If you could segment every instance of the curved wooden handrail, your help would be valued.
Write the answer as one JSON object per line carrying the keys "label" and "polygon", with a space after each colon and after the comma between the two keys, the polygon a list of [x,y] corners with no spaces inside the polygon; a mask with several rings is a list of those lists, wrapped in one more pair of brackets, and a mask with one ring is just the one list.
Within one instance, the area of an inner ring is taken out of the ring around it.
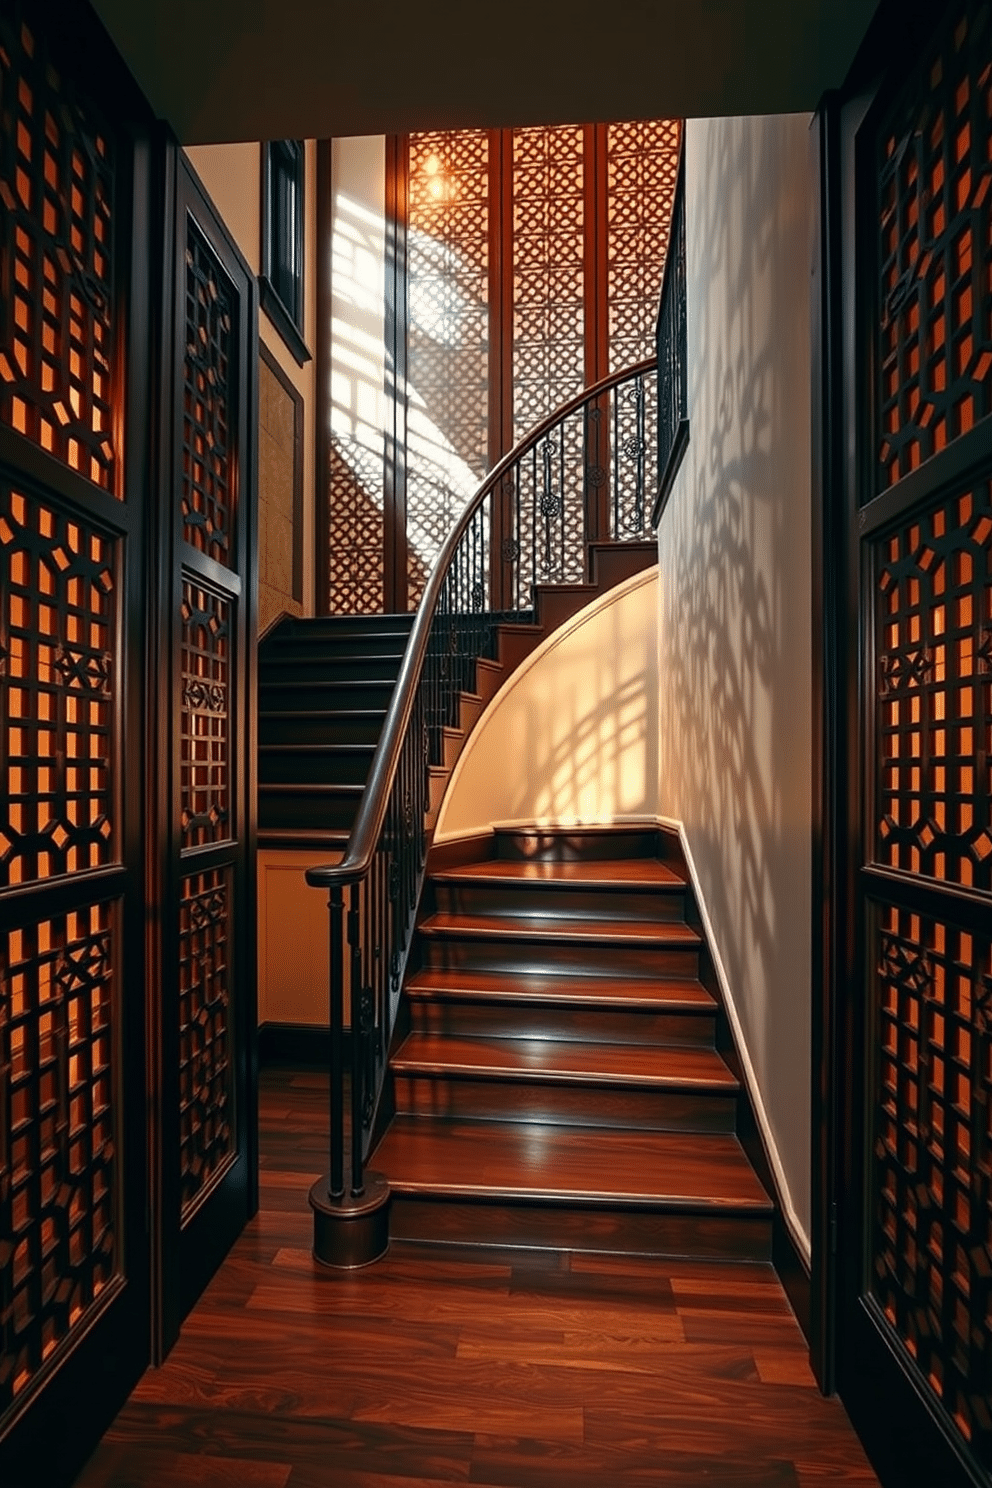
{"label": "curved wooden handrail", "polygon": [[340,889],[359,881],[368,873],[375,855],[425,659],[433,619],[447,573],[464,534],[486,497],[529,451],[570,416],[620,384],[655,370],[657,357],[651,357],[605,377],[573,397],[536,426],[494,466],[467,505],[445,543],[430,574],[419,605],[358,812],[341,862],[307,869],[305,877],[310,886]]}

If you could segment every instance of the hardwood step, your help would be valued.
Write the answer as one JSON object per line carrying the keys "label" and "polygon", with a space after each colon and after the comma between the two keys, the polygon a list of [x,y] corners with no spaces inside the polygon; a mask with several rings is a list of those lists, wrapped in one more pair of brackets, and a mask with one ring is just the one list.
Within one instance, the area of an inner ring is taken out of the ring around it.
{"label": "hardwood step", "polygon": [[603,1041],[638,1044],[661,1043],[671,1046],[713,1047],[717,1003],[698,981],[662,980],[621,980],[614,977],[579,976],[568,979],[554,971],[545,976],[500,974],[425,968],[410,976],[405,985],[414,1031],[467,1036],[502,1036]]}
{"label": "hardwood step", "polygon": [[493,855],[495,859],[558,862],[588,860],[603,862],[613,859],[652,858],[657,854],[659,835],[654,827],[632,824],[603,826],[588,825],[512,828],[495,828],[493,839]]}
{"label": "hardwood step", "polygon": [[284,709],[268,712],[260,702],[258,723],[259,743],[264,745],[293,744],[376,744],[381,734],[386,712],[385,707],[372,709],[320,708]]}
{"label": "hardwood step", "polygon": [[682,922],[652,923],[582,919],[536,915],[450,915],[435,912],[418,929],[428,965],[520,972],[563,970],[608,976],[621,964],[626,976],[696,975],[700,935]]}
{"label": "hardwood step", "polygon": [[598,596],[600,591],[595,584],[574,583],[570,584],[537,584],[536,589],[536,617],[539,624],[550,634]]}
{"label": "hardwood step", "polygon": [[715,1050],[642,1046],[513,1037],[454,1037],[412,1032],[390,1061],[399,1114],[556,1123],[586,1127],[723,1132],[733,1131],[738,1083]]}
{"label": "hardwood step", "polygon": [[587,562],[590,579],[602,593],[658,563],[657,542],[653,540],[635,541],[598,541],[587,544]]}
{"label": "hardwood step", "polygon": [[402,650],[389,654],[378,653],[353,656],[327,651],[315,656],[264,656],[259,659],[259,686],[262,696],[272,683],[296,681],[310,685],[317,683],[334,683],[355,680],[390,680],[395,684],[403,654]]}
{"label": "hardwood step", "polygon": [[365,678],[339,682],[318,681],[310,683],[295,681],[269,681],[260,692],[260,710],[270,714],[288,711],[363,711],[387,709],[395,687],[395,678]]}
{"label": "hardwood step", "polygon": [[372,743],[359,745],[316,743],[294,744],[260,744],[258,748],[259,780],[260,784],[300,782],[308,784],[365,784],[376,746]]}
{"label": "hardwood step", "polygon": [[309,849],[328,851],[328,861],[338,861],[346,848],[350,831],[344,829],[284,828],[258,827],[257,842],[259,848],[304,850]]}
{"label": "hardwood step", "polygon": [[331,638],[317,634],[276,634],[266,639],[260,648],[260,661],[290,657],[302,659],[327,654],[330,648],[336,657],[379,655],[402,656],[409,639],[409,630],[387,630],[335,635]]}
{"label": "hardwood step", "polygon": [[374,1154],[373,1166],[387,1175],[392,1195],[391,1235],[397,1238],[507,1245],[548,1246],[564,1249],[767,1259],[770,1253],[772,1206],[734,1135],[586,1129],[539,1123],[447,1120],[397,1116]]}
{"label": "hardwood step", "polygon": [[258,785],[258,829],[269,828],[283,829],[290,828],[351,829],[363,791],[363,785],[308,785],[277,783]]}
{"label": "hardwood step", "polygon": [[625,859],[611,861],[547,862],[487,860],[431,874],[437,908],[450,914],[518,913],[614,919],[621,914],[627,919],[647,922],[680,920],[684,915],[685,883],[672,869],[655,859]]}

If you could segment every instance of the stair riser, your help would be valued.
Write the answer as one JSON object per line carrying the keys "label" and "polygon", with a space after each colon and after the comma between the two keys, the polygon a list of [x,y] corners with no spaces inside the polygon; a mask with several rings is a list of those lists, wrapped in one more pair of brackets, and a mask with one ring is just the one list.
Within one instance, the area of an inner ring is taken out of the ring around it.
{"label": "stair riser", "polygon": [[387,678],[394,680],[398,674],[402,653],[387,657],[378,654],[370,657],[346,657],[325,655],[311,659],[285,658],[266,659],[259,665],[259,684],[263,699],[270,683],[293,681],[311,685],[318,682],[340,682]]}
{"label": "stair riser", "polygon": [[685,890],[668,891],[585,887],[577,884],[537,886],[512,883],[480,882],[454,884],[438,883],[434,886],[438,910],[445,913],[478,916],[506,914],[535,914],[582,919],[597,918],[643,922],[647,925],[684,921]]}
{"label": "stair riser", "polygon": [[262,786],[258,796],[258,825],[260,829],[288,829],[309,828],[320,830],[350,828],[357,813],[359,801],[357,797],[336,798],[332,796],[316,798],[311,795],[281,792],[277,795],[268,794]]}
{"label": "stair riser", "polygon": [[609,944],[578,945],[567,941],[546,941],[524,942],[505,936],[476,939],[453,936],[422,938],[424,964],[429,968],[534,974],[572,973],[606,977],[615,976],[621,963],[624,978],[663,977],[696,978],[698,974],[698,948],[617,947]]}
{"label": "stair riser", "polygon": [[536,630],[532,634],[509,633],[501,630],[499,634],[498,649],[499,660],[504,670],[504,674],[508,675],[528,657],[544,637],[544,632]]}
{"label": "stair riser", "polygon": [[549,1122],[561,1125],[631,1130],[682,1131],[698,1133],[728,1133],[734,1129],[736,1102],[735,1095],[566,1084],[549,1081],[451,1077],[395,1073],[396,1110],[401,1115],[499,1121]]}
{"label": "stair riser", "polygon": [[406,1195],[394,1188],[391,1202],[390,1237],[430,1243],[497,1245],[704,1259],[769,1261],[771,1257],[771,1218],[722,1214],[671,1214],[579,1206],[438,1200]]}
{"label": "stair riser", "polygon": [[288,717],[260,712],[258,721],[259,743],[263,745],[294,744],[377,744],[385,715],[383,711],[364,717],[339,717],[333,713],[319,714],[310,718]]}
{"label": "stair riser", "polygon": [[403,632],[409,633],[412,628],[414,613],[403,613],[398,615],[387,615],[379,614],[317,617],[294,620],[288,628],[281,627],[273,634],[273,640],[280,640],[285,636],[293,639],[306,638],[329,638],[335,640],[348,636],[381,635],[388,633]]}
{"label": "stair riser", "polygon": [[258,761],[260,783],[365,784],[372,759],[372,749],[365,749],[354,753],[337,750],[302,755],[290,751],[274,753],[260,750]]}
{"label": "stair riser", "polygon": [[345,682],[331,685],[294,683],[290,682],[284,686],[269,685],[260,689],[259,711],[271,714],[292,710],[331,712],[338,710],[384,710],[388,707],[395,685],[387,681],[371,681],[364,684]]}
{"label": "stair riser", "polygon": [[595,1042],[713,1048],[715,1040],[715,1016],[708,1014],[686,1014],[580,1009],[552,1005],[536,1006],[513,1004],[429,1001],[410,997],[411,1031],[467,1037],[530,1037]]}
{"label": "stair riser", "polygon": [[494,856],[498,859],[521,861],[599,861],[654,856],[657,849],[657,834],[652,828],[605,830],[586,830],[578,826],[567,830],[543,832],[539,830],[517,831],[510,829],[497,830],[494,835]]}

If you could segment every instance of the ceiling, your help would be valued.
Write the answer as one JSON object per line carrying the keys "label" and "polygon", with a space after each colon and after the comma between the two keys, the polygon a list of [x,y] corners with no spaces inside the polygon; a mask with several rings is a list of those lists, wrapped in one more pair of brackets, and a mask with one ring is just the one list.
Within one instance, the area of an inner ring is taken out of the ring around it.
{"label": "ceiling", "polygon": [[418,5],[394,0],[101,0],[93,2],[147,97],[185,143],[396,132],[415,129],[813,110],[825,88],[840,85],[876,5],[875,0],[568,0],[500,0],[483,8],[469,0],[429,0]]}

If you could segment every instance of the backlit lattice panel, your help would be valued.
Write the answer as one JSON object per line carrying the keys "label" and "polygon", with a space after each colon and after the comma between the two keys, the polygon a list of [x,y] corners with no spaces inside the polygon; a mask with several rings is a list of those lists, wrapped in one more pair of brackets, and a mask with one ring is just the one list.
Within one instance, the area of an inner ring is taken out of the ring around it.
{"label": "backlit lattice panel", "polygon": [[114,910],[106,903],[29,924],[0,936],[0,1415],[22,1393],[53,1353],[87,1318],[90,1307],[118,1273],[117,1160],[114,1029],[116,992]]}
{"label": "backlit lattice panel", "polygon": [[187,876],[181,886],[179,953],[180,1081],[180,1160],[182,1208],[184,1219],[235,1150],[233,1091],[231,1005],[231,871],[222,868]]}
{"label": "backlit lattice panel", "polygon": [[81,520],[65,516],[56,507],[7,487],[0,487],[0,695],[3,721],[0,727],[0,888],[101,866],[114,861],[116,810],[111,762],[117,677],[115,634],[117,604],[116,561],[112,543]]}
{"label": "backlit lattice panel", "polygon": [[618,371],[654,354],[655,329],[678,174],[681,120],[651,120],[607,125],[608,246],[608,302],[610,369]]}
{"label": "backlit lattice panel", "polygon": [[894,1330],[986,1469],[992,1468],[992,959],[988,937],[979,940],[940,921],[885,907],[874,930],[875,1009],[878,1056],[873,1192],[877,1195],[870,1286]]}
{"label": "backlit lattice panel", "polygon": [[231,697],[230,674],[230,603],[211,591],[185,579],[181,609],[182,627],[181,791],[181,823],[184,847],[204,845],[232,837],[230,762]]}
{"label": "backlit lattice panel", "polygon": [[379,448],[372,448],[356,439],[332,434],[330,450],[328,560],[330,614],[381,613],[383,606],[383,453],[381,433],[375,436]]}
{"label": "backlit lattice panel", "polygon": [[408,602],[412,608],[419,601],[424,579],[469,497],[474,493],[488,465],[489,369],[489,136],[485,130],[413,133],[409,143],[408,296],[407,478]]}
{"label": "backlit lattice panel", "polygon": [[232,446],[233,437],[235,356],[234,293],[213,251],[192,221],[188,225],[186,256],[183,459],[181,507],[186,541],[213,559],[229,565],[236,497],[236,476]]}
{"label": "backlit lattice panel", "polygon": [[103,488],[116,494],[116,451],[112,399],[115,326],[113,248],[115,161],[111,135],[66,87],[14,5],[0,17],[0,255],[3,265],[3,293],[0,297],[0,419]]}
{"label": "backlit lattice panel", "polygon": [[992,512],[989,483],[982,483],[969,493],[949,499],[876,544],[876,643],[879,655],[875,722],[879,767],[875,835],[876,860],[886,866],[986,890],[992,889]]}
{"label": "backlit lattice panel", "polygon": [[876,442],[879,486],[889,486],[992,410],[992,65],[987,4],[972,0],[954,7],[921,71],[912,75],[880,135],[877,160],[879,203],[879,425]]}
{"label": "backlit lattice panel", "polygon": [[584,187],[583,128],[577,125],[554,128],[530,128],[513,130],[513,425],[515,442],[583,387],[584,379]]}

